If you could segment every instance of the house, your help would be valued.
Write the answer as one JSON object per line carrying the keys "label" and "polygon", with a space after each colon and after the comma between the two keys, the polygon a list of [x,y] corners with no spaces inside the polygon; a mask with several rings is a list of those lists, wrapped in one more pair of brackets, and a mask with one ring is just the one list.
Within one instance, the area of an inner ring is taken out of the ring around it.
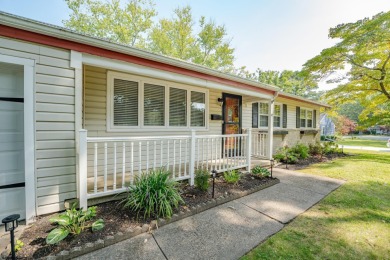
{"label": "house", "polygon": [[335,131],[335,125],[331,118],[329,118],[325,113],[321,113],[323,114],[320,114],[320,124],[321,136],[334,136],[336,132]]}
{"label": "house", "polygon": [[219,171],[245,167],[250,168],[251,157],[270,158],[277,147],[298,142],[309,143],[319,139],[319,109],[326,105],[281,92],[278,88],[226,74],[197,65],[76,33],[66,29],[1,12],[0,17],[0,150],[0,218],[13,213],[19,213],[30,222],[35,216],[64,210],[64,201],[75,198],[80,199],[80,205],[84,207],[94,199],[124,191],[139,173],[158,167],[165,167],[171,171],[175,179],[193,181],[194,167],[205,167]]}

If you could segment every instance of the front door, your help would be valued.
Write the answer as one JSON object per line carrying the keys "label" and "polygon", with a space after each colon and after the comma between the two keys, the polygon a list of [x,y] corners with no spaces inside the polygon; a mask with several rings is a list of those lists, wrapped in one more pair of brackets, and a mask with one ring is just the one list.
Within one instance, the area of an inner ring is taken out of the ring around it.
{"label": "front door", "polygon": [[9,215],[14,214],[20,214],[23,220],[25,217],[26,206],[25,203],[25,175],[24,144],[24,71],[23,65],[15,65],[0,62],[0,220]]}
{"label": "front door", "polygon": [[[241,128],[242,108],[241,110],[242,102],[242,97],[237,95],[223,93],[223,127],[222,131],[224,135],[239,134],[241,133]],[[237,154],[237,150],[239,146],[238,138],[227,138],[224,144],[224,154],[227,155]]]}

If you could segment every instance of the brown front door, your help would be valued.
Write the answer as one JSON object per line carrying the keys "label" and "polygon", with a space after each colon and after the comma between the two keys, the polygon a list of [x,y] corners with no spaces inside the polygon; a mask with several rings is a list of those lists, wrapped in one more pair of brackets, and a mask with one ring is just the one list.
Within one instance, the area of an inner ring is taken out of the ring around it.
{"label": "brown front door", "polygon": [[[223,126],[222,133],[226,135],[233,134],[241,134],[241,128],[242,108],[241,110],[242,102],[242,98],[243,97],[231,94],[223,93]],[[239,145],[238,142],[238,138],[227,138],[224,144],[224,154],[227,155],[236,154],[236,148],[237,150]]]}

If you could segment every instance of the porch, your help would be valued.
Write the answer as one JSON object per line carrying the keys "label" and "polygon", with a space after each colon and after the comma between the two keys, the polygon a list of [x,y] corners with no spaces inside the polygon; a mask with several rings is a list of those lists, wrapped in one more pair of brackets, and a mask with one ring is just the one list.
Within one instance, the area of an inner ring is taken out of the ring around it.
{"label": "porch", "polygon": [[112,195],[126,191],[127,187],[132,184],[137,176],[155,169],[163,168],[171,172],[173,180],[188,180],[190,185],[194,185],[195,168],[205,168],[209,171],[215,170],[219,172],[244,168],[250,172],[252,160],[270,160],[268,133],[260,132],[256,129],[248,128],[241,134],[215,135],[198,135],[194,129],[189,135],[134,137],[88,137],[88,130],[79,130],[79,174],[78,179],[80,206],[86,208],[88,199]]}

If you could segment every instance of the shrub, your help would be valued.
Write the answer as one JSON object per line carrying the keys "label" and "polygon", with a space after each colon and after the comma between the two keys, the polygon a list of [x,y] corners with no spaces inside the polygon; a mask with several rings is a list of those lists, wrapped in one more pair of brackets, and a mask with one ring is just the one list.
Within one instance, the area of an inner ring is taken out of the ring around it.
{"label": "shrub", "polygon": [[269,176],[270,174],[269,170],[265,168],[260,166],[261,165],[258,165],[252,168],[252,174],[259,175],[260,175],[264,177]]}
{"label": "shrub", "polygon": [[231,184],[235,184],[239,181],[241,176],[240,175],[237,170],[229,170],[231,171],[224,172],[224,178],[226,182]]}
{"label": "shrub", "polygon": [[283,146],[285,147],[280,148],[274,156],[274,160],[275,159],[280,162],[292,164],[295,164],[298,160],[299,155],[298,155],[290,150],[291,149],[287,147],[289,146]]}
{"label": "shrub", "polygon": [[323,153],[323,148],[320,142],[318,141],[314,144],[309,144],[309,154],[312,155],[322,155]]}
{"label": "shrub", "polygon": [[211,174],[207,171],[208,170],[203,168],[199,168],[195,170],[195,175],[194,182],[195,180],[195,185],[199,190],[203,191],[207,191],[209,186],[209,182],[208,182],[210,175]]}
{"label": "shrub", "polygon": [[290,153],[296,154],[299,159],[306,159],[309,155],[309,147],[303,144],[299,143],[294,146],[290,148]]}
{"label": "shrub", "polygon": [[104,228],[104,222],[102,218],[92,223],[89,222],[96,216],[96,206],[90,207],[85,211],[81,209],[77,210],[74,203],[71,209],[66,210],[65,212],[61,214],[57,217],[52,218],[49,220],[52,224],[56,224],[59,226],[51,231],[48,235],[46,239],[46,244],[55,244],[66,238],[70,234],[74,235],[78,235],[87,228],[91,228],[93,232]]}
{"label": "shrub", "polygon": [[143,173],[135,178],[134,185],[130,186],[126,198],[121,202],[124,204],[124,208],[128,208],[133,211],[137,212],[137,217],[142,210],[144,213],[144,218],[154,215],[158,217],[171,217],[173,208],[178,207],[179,203],[185,203],[181,197],[177,188],[177,182],[170,178],[171,173],[163,169],[153,170],[147,173]]}

